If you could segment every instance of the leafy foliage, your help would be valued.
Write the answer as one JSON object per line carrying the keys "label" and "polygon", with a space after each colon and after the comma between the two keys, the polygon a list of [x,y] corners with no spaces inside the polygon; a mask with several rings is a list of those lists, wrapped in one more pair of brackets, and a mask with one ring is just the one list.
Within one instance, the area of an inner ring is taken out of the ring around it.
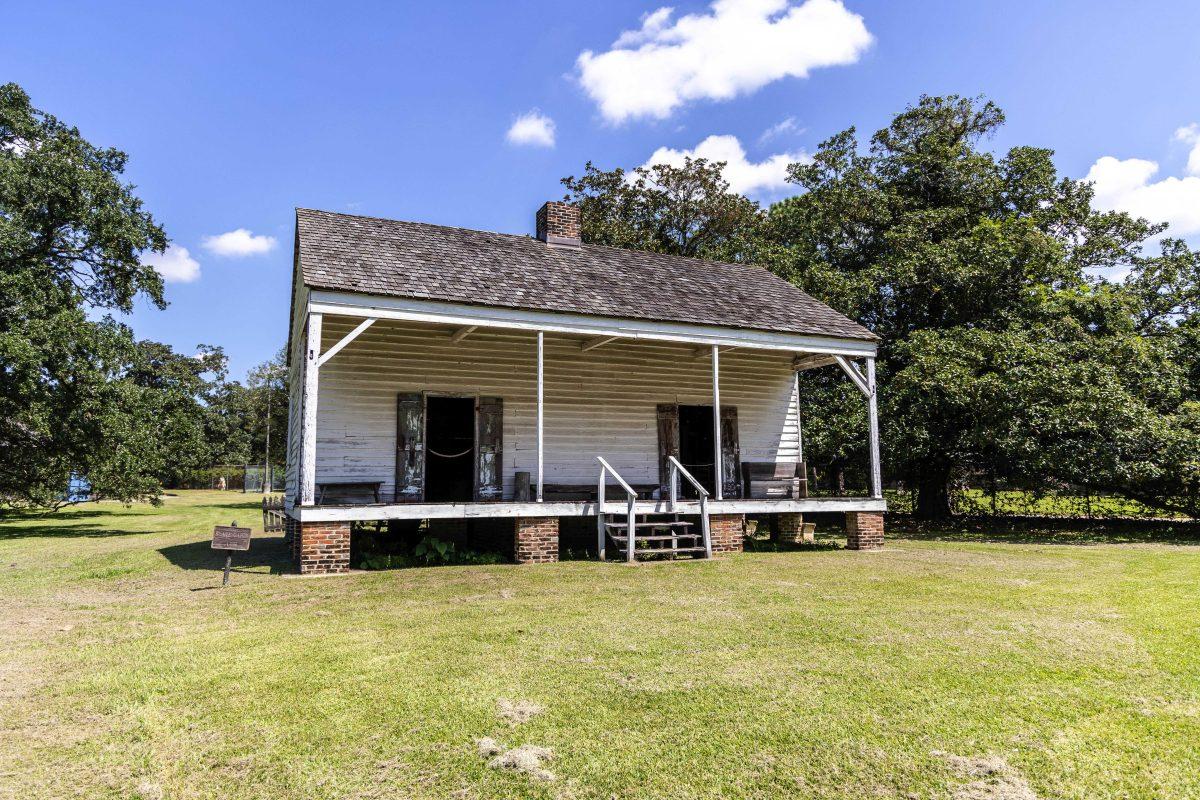
{"label": "leafy foliage", "polygon": [[[1160,257],[1143,256],[1143,244],[1164,227],[1118,213],[1095,212],[1089,184],[1057,176],[1049,150],[1017,146],[999,158],[979,147],[1005,120],[995,104],[958,97],[924,98],[872,137],[867,152],[860,151],[853,128],[824,141],[811,163],[791,165],[791,178],[806,191],[770,208],[769,235],[778,247],[772,267],[880,335],[881,398],[888,473],[917,487],[917,513],[928,517],[949,514],[951,483],[983,474],[1025,484],[1053,481],[1119,491],[1147,502],[1195,508],[1196,468],[1184,455],[1197,441],[1184,406],[1186,371],[1180,364],[1179,320],[1195,305],[1195,258],[1180,241],[1166,240]],[[865,459],[865,453],[829,452],[822,438],[829,430],[841,434],[851,417],[840,402],[815,402],[814,449],[829,461]],[[829,375],[811,378],[815,395],[830,400]],[[1094,277],[1119,270],[1131,273],[1122,285]]]}
{"label": "leafy foliage", "polygon": [[240,463],[265,446],[259,424],[266,419],[265,397],[272,394],[285,415],[277,359],[254,374],[248,388],[228,380],[224,352],[202,345],[195,357],[177,353],[165,344],[136,340],[131,330],[104,311],[128,312],[139,295],[158,308],[166,307],[161,277],[140,259],[143,252],[164,252],[168,238],[121,176],[127,160],[123,152],[91,146],[75,129],[32,107],[29,97],[15,84],[0,86],[0,499],[17,505],[57,506],[72,474],[86,477],[96,497],[124,500],[155,499],[160,489],[210,464],[231,460]]}
{"label": "leafy foliage", "polygon": [[[825,140],[809,162],[790,165],[790,179],[803,190],[766,210],[729,192],[717,164],[689,160],[684,166],[601,172],[588,163],[584,178],[567,178],[568,198],[583,207],[584,240],[654,251],[760,263],[866,326],[881,338],[878,365],[885,476],[917,490],[916,513],[929,518],[950,514],[953,487],[972,481],[1029,488],[1070,485],[1097,492],[1116,492],[1160,508],[1200,515],[1200,314],[1200,256],[1178,240],[1162,239],[1157,256],[1144,249],[1166,226],[1119,213],[1095,211],[1090,184],[1058,176],[1050,149],[1020,146],[995,155],[983,145],[1004,123],[1003,111],[984,99],[924,96],[861,146],[853,127]],[[828,490],[866,481],[865,409],[856,392],[835,368],[804,372],[806,456]],[[1098,276],[1126,274],[1119,282]]]}
{"label": "leafy foliage", "polygon": [[757,245],[757,233],[764,215],[757,203],[730,191],[728,182],[722,177],[723,163],[687,157],[683,166],[659,165],[640,167],[628,172],[620,168],[604,172],[588,161],[583,176],[563,178],[562,182],[568,191],[565,199],[581,207],[584,242],[595,244],[727,261],[750,260]]}

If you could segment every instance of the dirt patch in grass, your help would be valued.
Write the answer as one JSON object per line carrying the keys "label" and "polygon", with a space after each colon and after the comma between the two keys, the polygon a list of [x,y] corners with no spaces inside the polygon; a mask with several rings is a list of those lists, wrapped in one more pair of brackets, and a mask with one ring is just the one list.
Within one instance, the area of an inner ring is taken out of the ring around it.
{"label": "dirt patch in grass", "polygon": [[543,768],[543,762],[551,760],[554,753],[548,748],[531,744],[523,744],[496,755],[488,762],[489,767],[495,769],[512,770],[542,781],[555,781],[555,774]]}
{"label": "dirt patch in grass", "polygon": [[950,767],[962,776],[975,779],[956,788],[951,796],[955,800],[1038,800],[1038,797],[1022,776],[1001,757],[992,755],[980,756],[965,756],[935,752],[934,754],[942,757]]}
{"label": "dirt patch in grass", "polygon": [[543,713],[544,709],[541,705],[531,701],[523,700],[513,700],[502,698],[497,703],[498,716],[512,727],[526,723],[534,717]]}

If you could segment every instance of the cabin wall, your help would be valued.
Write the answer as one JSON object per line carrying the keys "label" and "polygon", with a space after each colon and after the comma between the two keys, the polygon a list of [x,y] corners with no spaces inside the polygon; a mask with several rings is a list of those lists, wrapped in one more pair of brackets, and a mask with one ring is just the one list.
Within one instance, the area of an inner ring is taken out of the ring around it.
{"label": "cabin wall", "polygon": [[[383,480],[383,496],[390,500],[394,493],[397,393],[410,392],[499,396],[503,398],[503,498],[511,500],[515,471],[528,470],[536,481],[536,337],[535,333],[479,329],[461,342],[451,343],[449,328],[380,320],[321,368],[318,398],[316,480]],[[578,337],[545,334],[545,482],[592,485],[600,472],[595,457],[602,454],[630,483],[658,483],[656,405],[661,403],[712,404],[710,357],[696,357],[696,345],[618,340],[584,353]],[[799,452],[791,353],[763,351],[730,351],[721,355],[721,405],[737,407],[742,460],[795,462]],[[322,351],[337,342],[356,325],[359,319],[325,316]]]}
{"label": "cabin wall", "polygon": [[285,484],[284,492],[285,507],[291,507],[299,494],[299,467],[301,459],[301,424],[305,358],[305,309],[307,302],[308,290],[298,284],[293,298],[293,318],[291,322],[288,368],[289,405],[287,435]]}

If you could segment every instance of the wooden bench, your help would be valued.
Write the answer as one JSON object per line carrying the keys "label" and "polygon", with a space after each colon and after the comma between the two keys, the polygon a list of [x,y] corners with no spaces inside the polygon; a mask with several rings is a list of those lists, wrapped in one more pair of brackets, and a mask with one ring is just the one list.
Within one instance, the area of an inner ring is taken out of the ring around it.
{"label": "wooden bench", "polygon": [[[344,505],[358,505],[372,502],[376,504],[382,503],[380,497],[382,481],[327,481],[316,483],[316,505],[322,505],[326,503]],[[368,496],[373,499],[367,501]]]}
{"label": "wooden bench", "polygon": [[750,499],[799,499],[808,497],[808,490],[805,463],[749,462],[741,462],[745,498]]}
{"label": "wooden bench", "polygon": [[[584,484],[543,483],[543,501],[578,501],[593,502],[597,500],[597,487],[596,483]],[[517,471],[514,493],[514,502],[526,502],[532,500],[537,489],[531,485],[527,473]],[[659,488],[658,484],[630,484],[641,500],[652,499]],[[607,501],[623,501],[627,498],[624,489],[613,481],[607,484],[606,497]]]}

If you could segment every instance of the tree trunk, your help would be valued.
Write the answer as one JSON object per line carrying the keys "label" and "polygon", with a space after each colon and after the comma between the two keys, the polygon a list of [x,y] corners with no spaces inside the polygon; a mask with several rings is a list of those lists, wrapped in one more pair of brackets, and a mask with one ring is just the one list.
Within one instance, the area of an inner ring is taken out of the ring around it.
{"label": "tree trunk", "polygon": [[828,475],[829,490],[836,496],[845,496],[845,469],[843,464],[839,462],[834,462],[830,467]]}
{"label": "tree trunk", "polygon": [[949,470],[943,469],[931,469],[922,473],[917,484],[917,500],[915,510],[916,518],[927,520],[943,520],[951,517],[951,511],[949,487]]}

